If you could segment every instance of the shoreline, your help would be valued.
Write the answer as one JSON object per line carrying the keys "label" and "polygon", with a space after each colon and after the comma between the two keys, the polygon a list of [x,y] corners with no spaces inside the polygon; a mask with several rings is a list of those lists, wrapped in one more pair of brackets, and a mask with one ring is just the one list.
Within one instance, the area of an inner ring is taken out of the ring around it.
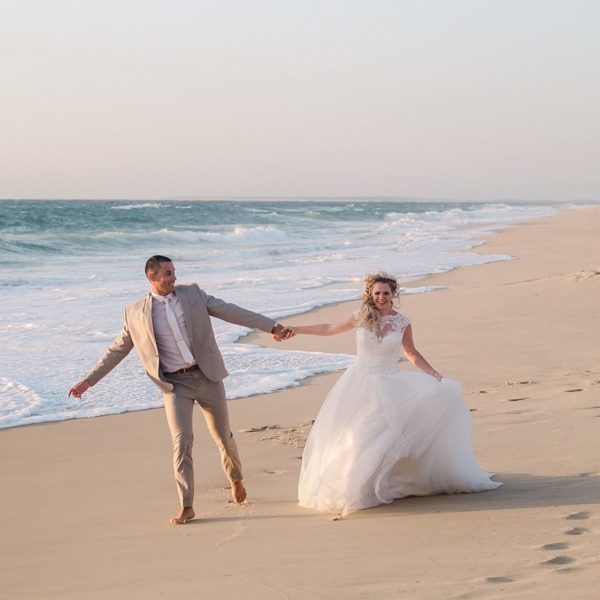
{"label": "shoreline", "polygon": [[[491,235],[472,251],[511,254],[515,259],[461,268],[426,278],[445,288],[436,292],[402,296],[400,310],[411,316],[417,347],[440,373],[463,382],[466,401],[472,411],[476,454],[479,464],[505,484],[498,490],[476,494],[407,498],[386,506],[357,512],[342,521],[297,506],[296,491],[303,440],[338,372],[310,377],[291,389],[229,401],[232,428],[241,452],[249,501],[243,506],[231,505],[217,453],[199,414],[195,417],[196,521],[179,528],[166,523],[177,507],[168,430],[162,411],[153,409],[101,417],[16,427],[0,430],[2,538],[5,543],[5,574],[0,589],[7,597],[73,600],[186,598],[191,597],[262,600],[418,598],[422,600],[516,597],[530,599],[587,598],[597,579],[599,530],[600,465],[597,430],[600,413],[600,368],[597,364],[600,279],[597,233],[600,228],[600,207],[592,207],[516,224]],[[283,349],[354,353],[354,335],[350,333],[332,337],[298,336],[284,343]],[[340,303],[281,320],[285,323],[325,321],[342,318],[353,303]],[[255,338],[265,346],[278,344],[266,333]]]}
{"label": "shoreline", "polygon": [[[319,224],[317,213],[304,207],[265,211],[222,209],[185,210],[191,222],[184,235],[177,235],[166,225],[158,230],[183,253],[189,281],[204,281],[205,287],[217,296],[224,294],[227,300],[275,316],[304,311],[311,306],[357,297],[360,273],[382,265],[407,274],[406,285],[418,285],[408,274],[424,274],[436,269],[485,260],[469,250],[473,237],[490,228],[490,221],[529,218],[564,210],[566,206],[475,206],[462,203],[454,210],[443,203],[426,211],[427,207],[383,205],[373,210],[351,204],[339,211],[331,207],[322,209],[335,224],[348,223],[352,232],[372,232],[345,251],[346,227],[338,227],[333,239]],[[95,261],[89,284],[72,293],[68,279],[59,288],[35,288],[39,277],[34,269],[23,274],[24,299],[21,303],[10,289],[11,274],[7,272],[7,312],[22,317],[2,328],[9,343],[5,349],[6,375],[0,386],[5,390],[0,428],[145,409],[162,405],[160,395],[148,380],[139,383],[140,371],[134,358],[111,376],[127,397],[127,402],[114,400],[110,386],[102,384],[90,392],[86,402],[73,404],[64,398],[64,382],[79,380],[119,330],[123,303],[135,302],[146,290],[137,260],[129,259],[122,269],[138,274],[121,292],[114,292],[122,283],[105,261]],[[281,389],[296,379],[325,368],[319,356],[272,355],[258,348],[234,346],[233,341],[249,330],[222,323],[215,328],[232,375],[225,383],[231,398]],[[116,235],[127,249],[156,214],[159,221],[169,220],[167,209],[121,213],[104,206],[91,211],[102,225],[89,227],[96,252]],[[61,224],[64,205],[44,211],[43,226],[48,226],[49,248],[64,241],[75,258],[82,241],[70,241]],[[318,263],[313,267],[288,252],[287,236],[298,241],[302,253],[329,241],[340,250],[340,256],[327,254],[310,258]],[[71,328],[64,320],[64,309],[49,318],[39,313],[38,294],[57,295],[82,328]],[[197,234],[210,245],[232,242],[232,247],[217,252],[217,264],[207,271],[202,268],[202,256],[189,244]],[[269,257],[271,242],[276,244],[279,264],[285,254],[292,265],[279,275],[293,285],[282,288]],[[267,252],[256,264],[265,268],[247,281],[244,266],[248,242],[253,256]],[[45,365],[46,375],[33,376],[19,354]],[[69,263],[85,280],[89,269],[79,257]],[[246,224],[240,229],[214,224],[240,218]],[[48,356],[45,348],[56,336],[59,327],[60,346]],[[15,207],[25,228],[31,208]],[[90,326],[88,298],[94,296],[94,327]],[[331,358],[328,368],[344,367],[346,358]],[[131,222],[134,229],[121,239],[120,225]],[[386,240],[385,249],[366,252],[358,248],[382,247],[380,233]],[[15,248],[32,237],[35,227],[23,238],[18,237]],[[413,238],[426,244],[418,249],[409,241]],[[343,261],[339,266],[326,265],[331,259]],[[399,259],[406,262],[403,269],[395,269]],[[396,237],[403,231],[410,233],[401,241]],[[305,225],[313,233],[305,240]],[[400,246],[407,248],[407,255],[399,253]],[[407,222],[401,215],[410,210]],[[297,217],[300,229],[293,226]],[[207,221],[202,215],[214,215]],[[374,254],[381,257],[372,263]],[[447,252],[449,246],[458,252]]]}

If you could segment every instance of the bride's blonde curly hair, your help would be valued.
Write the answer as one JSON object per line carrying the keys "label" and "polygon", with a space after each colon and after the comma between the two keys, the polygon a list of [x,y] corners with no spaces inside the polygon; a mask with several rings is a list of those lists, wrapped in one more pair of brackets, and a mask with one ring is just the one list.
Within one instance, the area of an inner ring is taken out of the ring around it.
{"label": "bride's blonde curly hair", "polygon": [[373,286],[377,283],[384,283],[389,285],[394,300],[399,297],[399,285],[395,276],[389,273],[379,271],[368,274],[365,278],[362,296],[362,304],[357,317],[358,325],[373,330],[379,330],[378,326],[380,318],[380,314],[372,299],[372,292]]}

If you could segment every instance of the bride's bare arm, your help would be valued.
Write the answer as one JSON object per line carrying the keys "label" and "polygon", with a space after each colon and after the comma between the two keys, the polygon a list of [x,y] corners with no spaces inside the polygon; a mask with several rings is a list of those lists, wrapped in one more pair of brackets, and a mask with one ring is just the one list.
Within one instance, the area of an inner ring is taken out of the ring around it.
{"label": "bride's bare arm", "polygon": [[343,321],[333,324],[320,324],[292,327],[293,335],[302,334],[325,336],[335,335],[350,330],[355,327],[356,319],[354,315],[351,315],[350,317]]}
{"label": "bride's bare arm", "polygon": [[442,379],[442,375],[433,368],[415,347],[412,332],[412,325],[409,324],[406,328],[403,337],[403,350],[405,355],[409,361],[424,372],[440,380]]}

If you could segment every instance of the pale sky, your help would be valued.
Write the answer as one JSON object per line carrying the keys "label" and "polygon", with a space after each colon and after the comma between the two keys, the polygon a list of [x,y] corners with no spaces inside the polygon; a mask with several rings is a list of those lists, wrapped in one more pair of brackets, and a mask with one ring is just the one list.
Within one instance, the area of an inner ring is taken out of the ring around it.
{"label": "pale sky", "polygon": [[600,1],[594,0],[305,0],[114,0],[0,0],[0,198],[113,198],[146,199],[187,196],[387,196],[465,199],[600,200]]}

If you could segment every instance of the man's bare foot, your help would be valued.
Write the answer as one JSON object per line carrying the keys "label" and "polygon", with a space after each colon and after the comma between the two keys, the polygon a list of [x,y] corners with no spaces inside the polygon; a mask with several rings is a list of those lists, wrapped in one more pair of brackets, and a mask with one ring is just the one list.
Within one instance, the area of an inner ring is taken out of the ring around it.
{"label": "man's bare foot", "polygon": [[178,525],[185,524],[190,521],[194,519],[195,515],[193,507],[183,507],[179,513],[174,517],[170,518],[170,523],[174,525]]}
{"label": "man's bare foot", "polygon": [[238,504],[243,503],[246,499],[246,489],[241,481],[233,481],[231,484],[231,489],[233,501]]}

